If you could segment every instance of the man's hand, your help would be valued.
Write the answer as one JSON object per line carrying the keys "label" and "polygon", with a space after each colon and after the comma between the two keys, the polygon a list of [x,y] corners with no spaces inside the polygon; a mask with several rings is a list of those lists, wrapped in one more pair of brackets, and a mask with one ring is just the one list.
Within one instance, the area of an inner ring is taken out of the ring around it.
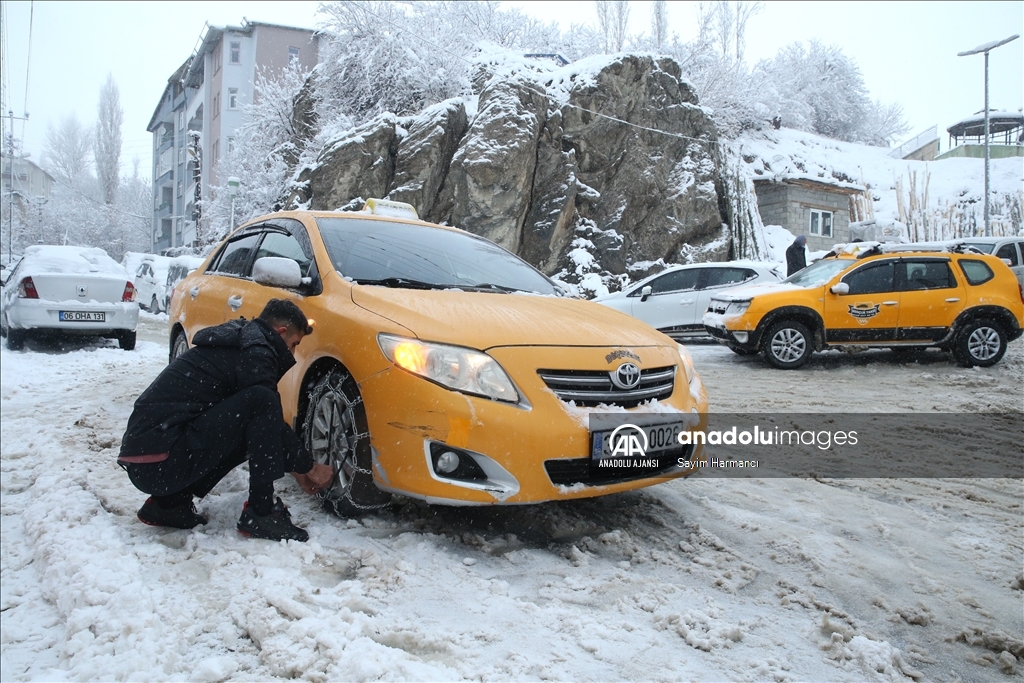
{"label": "man's hand", "polygon": [[293,476],[301,488],[308,494],[316,494],[328,486],[333,480],[335,473],[334,469],[330,465],[314,463],[312,468],[306,473],[302,474],[293,472]]}

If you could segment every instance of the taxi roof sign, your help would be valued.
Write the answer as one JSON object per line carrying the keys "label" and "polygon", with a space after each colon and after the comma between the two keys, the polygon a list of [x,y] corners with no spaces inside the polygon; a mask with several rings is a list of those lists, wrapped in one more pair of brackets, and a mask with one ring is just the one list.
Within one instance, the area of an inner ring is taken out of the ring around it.
{"label": "taxi roof sign", "polygon": [[362,210],[374,215],[418,220],[419,218],[417,211],[411,204],[384,199],[372,198],[367,199]]}

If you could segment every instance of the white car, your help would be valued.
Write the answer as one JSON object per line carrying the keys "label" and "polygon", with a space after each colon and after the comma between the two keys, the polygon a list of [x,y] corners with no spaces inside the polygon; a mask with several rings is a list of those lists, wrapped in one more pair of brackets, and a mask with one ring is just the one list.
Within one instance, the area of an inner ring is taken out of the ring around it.
{"label": "white car", "polygon": [[171,298],[175,288],[186,276],[202,265],[205,259],[201,257],[191,256],[179,256],[172,259],[167,272],[164,290],[165,294],[164,296],[163,307],[165,311],[169,310]]}
{"label": "white car", "polygon": [[0,331],[7,339],[7,346],[13,350],[22,348],[28,334],[36,332],[55,332],[116,338],[122,349],[130,350],[135,347],[139,307],[135,300],[135,288],[123,267],[98,248],[59,246],[33,246],[26,248],[24,257],[6,279],[0,304]]}
{"label": "white car", "polygon": [[165,290],[169,268],[172,261],[169,257],[153,255],[147,258],[137,267],[133,281],[136,291],[136,296],[141,307],[153,313],[159,313],[166,308],[167,294]]}
{"label": "white car", "polygon": [[734,261],[674,266],[629,286],[618,292],[597,297],[594,301],[636,317],[677,340],[708,336],[702,319],[713,295],[740,285],[782,281],[778,264],[745,261]]}

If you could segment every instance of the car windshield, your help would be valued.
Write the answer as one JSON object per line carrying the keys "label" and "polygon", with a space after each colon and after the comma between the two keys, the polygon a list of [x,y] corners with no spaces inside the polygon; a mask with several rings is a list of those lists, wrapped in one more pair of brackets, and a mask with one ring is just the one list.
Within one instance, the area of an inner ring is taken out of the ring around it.
{"label": "car windshield", "polygon": [[989,243],[965,242],[965,246],[970,247],[980,252],[987,254],[992,254],[996,244]]}
{"label": "car windshield", "polygon": [[554,284],[531,266],[506,250],[484,239],[462,232],[389,221],[323,217],[316,219],[335,270],[361,284],[373,284],[403,288],[474,288],[486,291],[524,291],[545,294],[560,294]]}
{"label": "car windshield", "polygon": [[853,264],[855,261],[851,259],[825,259],[815,263],[787,278],[782,282],[803,287],[809,287],[822,286],[837,273]]}

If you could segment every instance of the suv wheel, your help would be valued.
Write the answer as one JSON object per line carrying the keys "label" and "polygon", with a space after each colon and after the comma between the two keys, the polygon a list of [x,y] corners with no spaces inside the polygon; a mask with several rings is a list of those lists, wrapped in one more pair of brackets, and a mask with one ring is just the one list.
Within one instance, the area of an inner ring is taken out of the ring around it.
{"label": "suv wheel", "polygon": [[772,325],[765,335],[762,344],[762,353],[766,361],[773,366],[780,369],[796,369],[805,364],[813,351],[813,338],[807,327],[797,321],[783,320]]}
{"label": "suv wheel", "polygon": [[373,480],[369,435],[364,406],[355,382],[346,371],[335,370],[322,377],[310,391],[307,411],[302,431],[303,441],[317,463],[332,465],[336,473],[334,482],[319,495],[325,509],[341,516],[355,516],[390,506],[391,496],[377,488]]}
{"label": "suv wheel", "polygon": [[1007,338],[1003,329],[999,324],[987,319],[978,319],[968,323],[958,332],[953,347],[953,355],[958,364],[964,367],[980,366],[985,367],[991,366],[998,362],[1004,355],[1007,347]]}
{"label": "suv wheel", "polygon": [[171,347],[169,362],[173,362],[178,357],[187,351],[189,348],[185,332],[179,330]]}

